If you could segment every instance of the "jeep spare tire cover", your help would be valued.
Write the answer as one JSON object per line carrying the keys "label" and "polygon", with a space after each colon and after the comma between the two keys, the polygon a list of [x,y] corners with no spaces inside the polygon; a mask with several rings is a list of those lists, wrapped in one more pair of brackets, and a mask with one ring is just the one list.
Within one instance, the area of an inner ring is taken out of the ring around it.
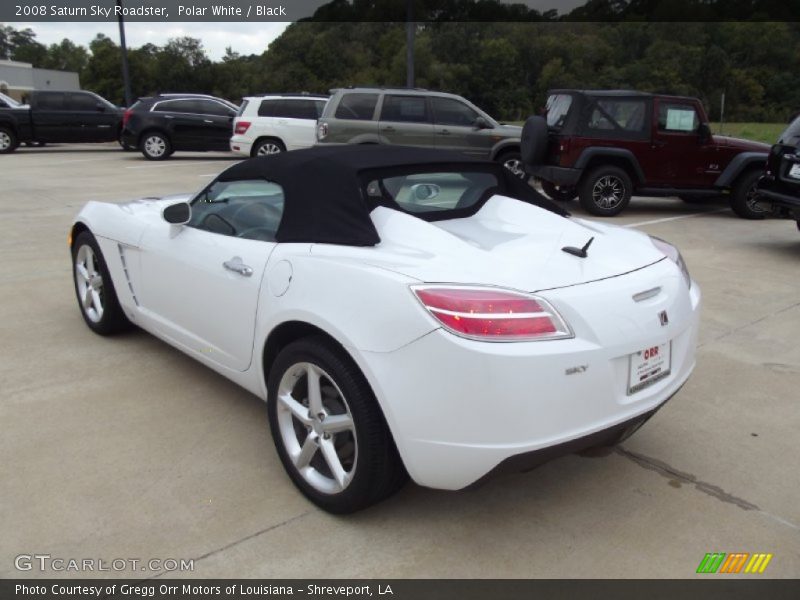
{"label": "jeep spare tire cover", "polygon": [[546,120],[540,116],[531,116],[526,121],[523,127],[521,137],[521,159],[525,165],[538,165],[542,163],[544,159],[548,140],[548,129]]}

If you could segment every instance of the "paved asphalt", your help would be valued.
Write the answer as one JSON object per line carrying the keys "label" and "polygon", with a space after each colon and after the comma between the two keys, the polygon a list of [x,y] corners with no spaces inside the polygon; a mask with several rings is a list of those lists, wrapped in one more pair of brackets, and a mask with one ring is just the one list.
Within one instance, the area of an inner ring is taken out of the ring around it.
{"label": "paved asphalt", "polygon": [[[269,434],[264,403],[165,344],[139,330],[110,340],[87,330],[76,307],[66,237],[73,216],[87,200],[119,200],[195,190],[236,159],[223,154],[178,154],[168,162],[154,163],[113,146],[65,146],[21,149],[0,159],[0,329],[3,343],[0,364],[0,577],[81,576],[73,572],[16,571],[16,555],[45,554],[64,559],[194,559],[193,577],[435,577],[458,578],[692,577],[705,552],[768,552],[775,555],[762,577],[798,577],[800,561],[800,235],[792,221],[742,221],[720,204],[687,205],[676,199],[634,199],[628,210],[613,222],[660,236],[678,245],[705,296],[697,369],[681,393],[621,447],[605,455],[564,457],[528,473],[503,476],[472,492],[440,492],[409,485],[389,501],[350,517],[333,517],[317,509],[296,492],[281,468]],[[162,570],[141,572],[121,571],[118,576],[152,577]]]}

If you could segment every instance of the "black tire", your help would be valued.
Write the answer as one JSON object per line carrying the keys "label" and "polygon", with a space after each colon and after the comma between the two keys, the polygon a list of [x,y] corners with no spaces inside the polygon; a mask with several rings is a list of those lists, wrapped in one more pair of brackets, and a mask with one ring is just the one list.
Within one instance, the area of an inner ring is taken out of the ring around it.
{"label": "black tire", "polygon": [[755,220],[764,219],[769,213],[765,210],[756,208],[754,203],[758,196],[755,185],[763,173],[758,170],[750,170],[741,175],[737,180],[732,188],[730,200],[731,207],[734,213],[738,216],[745,219]]}
{"label": "black tire", "polygon": [[631,178],[624,169],[614,166],[600,166],[593,169],[582,178],[578,188],[581,207],[592,215],[608,217],[617,215],[625,209],[630,201],[633,186]]}
{"label": "black tire", "polygon": [[[407,480],[407,475],[381,411],[366,379],[349,356],[324,336],[312,336],[295,341],[284,348],[276,358],[268,376],[268,413],[273,440],[280,459],[287,473],[295,485],[311,502],[330,513],[345,514],[365,508],[394,494]],[[310,409],[304,424],[286,402],[278,400],[279,391],[301,413],[310,407],[307,370],[309,363],[319,373],[320,395],[324,416],[320,419],[312,418]],[[325,416],[331,424],[333,416],[344,417],[350,416],[351,429],[331,434],[324,432]],[[329,457],[332,450],[344,476],[348,477],[346,483],[337,482],[323,447],[327,443]],[[292,459],[287,444],[293,447],[291,451],[298,459],[302,456],[301,448],[309,447],[302,474]]]}
{"label": "black tire", "polygon": [[258,141],[253,147],[251,153],[252,157],[281,153],[286,151],[285,145],[280,140],[273,138],[266,138]]}
{"label": "black tire", "polygon": [[557,187],[551,182],[543,180],[541,182],[542,188],[546,195],[553,200],[564,202],[570,201],[576,198],[578,194],[577,188],[573,186],[561,186]]}
{"label": "black tire", "polygon": [[[90,329],[100,335],[111,335],[129,329],[131,325],[120,305],[105,260],[94,236],[88,231],[83,231],[74,240],[71,251],[73,267],[73,282],[81,314]],[[86,291],[90,293],[93,287],[98,296],[84,302]],[[81,265],[87,272],[82,274],[79,268]],[[92,264],[89,264],[87,257],[91,257]],[[88,301],[92,306],[86,307]]]}
{"label": "black tire", "polygon": [[14,131],[6,127],[0,127],[0,154],[12,153],[18,146],[19,142]]}
{"label": "black tire", "polygon": [[499,153],[495,160],[500,163],[517,177],[525,182],[530,177],[525,173],[524,166],[521,161],[521,155],[519,151],[513,150],[510,150]]}
{"label": "black tire", "polygon": [[523,127],[521,135],[521,147],[520,151],[522,160],[525,166],[535,166],[543,163],[547,149],[548,139],[548,129],[546,120],[540,116],[531,116],[526,121]]}
{"label": "black tire", "polygon": [[158,131],[150,131],[142,135],[139,145],[139,149],[146,159],[155,161],[166,160],[173,152],[171,143],[167,135]]}

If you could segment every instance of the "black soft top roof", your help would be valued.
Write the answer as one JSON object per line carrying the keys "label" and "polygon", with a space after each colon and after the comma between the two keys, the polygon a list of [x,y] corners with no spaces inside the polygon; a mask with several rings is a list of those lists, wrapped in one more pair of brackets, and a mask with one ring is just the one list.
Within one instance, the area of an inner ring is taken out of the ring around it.
{"label": "black soft top roof", "polygon": [[[277,242],[303,242],[366,246],[377,244],[381,241],[369,214],[378,205],[362,193],[362,173],[375,170],[399,173],[404,170],[432,171],[440,169],[477,168],[494,172],[503,186],[501,193],[564,215],[568,213],[521,181],[499,163],[471,157],[458,152],[399,146],[365,145],[328,145],[248,159],[231,167],[218,176],[217,181],[231,181],[263,178],[281,185],[284,193],[284,211],[276,236]],[[453,218],[467,216],[478,211],[488,198],[467,210],[451,211]]]}

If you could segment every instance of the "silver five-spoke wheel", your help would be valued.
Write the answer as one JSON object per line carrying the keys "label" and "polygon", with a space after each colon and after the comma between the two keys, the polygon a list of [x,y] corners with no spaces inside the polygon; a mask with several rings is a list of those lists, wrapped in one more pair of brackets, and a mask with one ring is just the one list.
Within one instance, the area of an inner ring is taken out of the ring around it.
{"label": "silver five-spoke wheel", "polygon": [[97,261],[92,248],[87,245],[82,245],[78,250],[75,260],[75,283],[82,309],[89,320],[95,323],[99,323],[103,317],[104,309],[104,301],[103,278],[97,267]]}
{"label": "silver five-spoke wheel", "polygon": [[294,466],[305,481],[317,491],[328,494],[340,492],[348,486],[354,477],[358,454],[358,447],[352,415],[345,397],[330,375],[318,366],[308,362],[299,362],[287,369],[280,381],[277,394],[277,415],[279,429],[284,446]]}
{"label": "silver five-spoke wheel", "polygon": [[256,154],[260,156],[282,153],[283,149],[279,145],[273,142],[264,142],[258,146]]}
{"label": "silver five-spoke wheel", "polygon": [[12,139],[9,133],[0,129],[0,152],[6,151],[10,149],[12,145]]}

